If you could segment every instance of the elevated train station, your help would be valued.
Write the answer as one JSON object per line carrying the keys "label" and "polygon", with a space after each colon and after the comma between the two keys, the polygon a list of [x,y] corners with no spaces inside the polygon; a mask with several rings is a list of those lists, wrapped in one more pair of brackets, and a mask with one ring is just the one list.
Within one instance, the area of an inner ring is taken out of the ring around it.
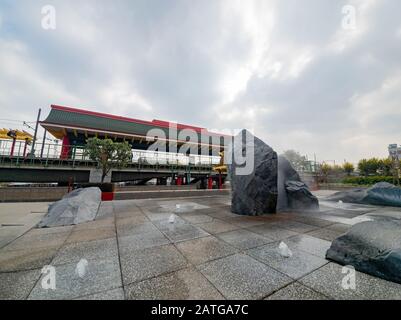
{"label": "elevated train station", "polygon": [[[219,185],[225,177],[225,173],[218,173],[214,168],[220,164],[220,155],[226,145],[230,142],[231,136],[211,132],[205,128],[159,120],[148,121],[130,118],[75,108],[56,105],[51,105],[51,109],[45,120],[38,122],[42,127],[59,141],[59,143],[50,143],[37,141],[35,150],[28,150],[30,142],[22,141],[14,141],[12,153],[10,142],[5,140],[0,142],[0,182],[65,182],[72,179],[76,182],[93,182],[97,165],[85,156],[85,147],[87,138],[96,137],[103,139],[111,139],[117,142],[127,141],[132,147],[133,156],[132,161],[126,168],[119,170],[113,169],[108,180],[114,182],[145,182],[155,178],[163,185],[168,178],[173,184],[188,184],[207,179],[209,187],[214,180]],[[24,153],[19,152],[24,143]]]}

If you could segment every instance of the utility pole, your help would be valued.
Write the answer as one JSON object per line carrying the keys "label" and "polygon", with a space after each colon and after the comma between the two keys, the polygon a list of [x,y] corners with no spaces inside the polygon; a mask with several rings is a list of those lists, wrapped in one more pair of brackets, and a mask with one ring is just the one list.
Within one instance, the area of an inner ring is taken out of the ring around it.
{"label": "utility pole", "polygon": [[39,108],[37,117],[37,121],[36,122],[34,135],[31,149],[31,153],[30,154],[33,159],[35,156],[35,146],[37,135],[38,127],[40,119],[41,112],[41,108]]}
{"label": "utility pole", "polygon": [[42,144],[41,149],[40,157],[43,158],[44,146],[45,146],[46,136],[47,130],[45,129],[44,131],[43,140]]}

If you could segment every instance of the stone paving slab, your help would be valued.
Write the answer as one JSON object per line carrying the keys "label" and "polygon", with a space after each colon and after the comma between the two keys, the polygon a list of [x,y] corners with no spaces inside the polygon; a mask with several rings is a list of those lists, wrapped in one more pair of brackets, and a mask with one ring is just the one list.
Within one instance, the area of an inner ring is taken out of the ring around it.
{"label": "stone paving slab", "polygon": [[162,276],[143,281],[126,287],[127,297],[129,299],[138,299],[153,300],[157,299],[162,300],[211,300],[224,299],[223,297],[209,281],[198,271],[192,268],[188,268]]}
{"label": "stone paving slab", "polygon": [[303,251],[290,247],[292,253],[292,257],[284,257],[280,255],[278,248],[279,246],[279,242],[274,242],[258,248],[248,250],[247,253],[262,262],[294,279],[298,279],[328,263],[328,261]]}
{"label": "stone paving slab", "polygon": [[275,240],[268,238],[244,229],[236,230],[224,233],[217,234],[217,237],[237,248],[241,250],[245,250],[264,245]]}
{"label": "stone paving slab", "polygon": [[176,245],[178,249],[191,263],[196,265],[201,264],[208,261],[213,260],[233,254],[237,252],[237,249],[213,236],[208,236],[210,237],[205,237],[188,241],[181,242]]}
{"label": "stone paving slab", "polygon": [[328,298],[322,294],[315,291],[297,282],[291,284],[271,295],[264,300],[328,300]]}
{"label": "stone paving slab", "polygon": [[183,214],[179,216],[188,222],[194,224],[198,224],[211,222],[215,219],[214,218],[208,215],[202,214]]}
{"label": "stone paving slab", "polygon": [[299,233],[304,233],[312,231],[320,228],[321,227],[314,226],[299,222],[295,221],[294,221],[284,220],[286,221],[275,222],[269,225],[276,227],[277,227]]}
{"label": "stone paving slab", "polygon": [[335,239],[343,234],[343,232],[330,229],[326,228],[322,228],[320,229],[309,232],[308,231],[308,235],[325,240],[332,242]]}
{"label": "stone paving slab", "polygon": [[41,273],[40,270],[32,270],[30,271],[24,271],[8,273],[0,273],[0,300],[25,300],[40,277]]}
{"label": "stone paving slab", "polygon": [[168,201],[159,201],[158,204],[161,208],[169,212],[173,212],[177,214],[179,213],[192,212],[196,210],[204,209],[208,209],[210,207],[209,206],[204,205],[194,202],[184,201],[170,200]]}
{"label": "stone paving slab", "polygon": [[230,231],[235,230],[240,228],[240,227],[230,223],[218,219],[214,219],[212,222],[202,223],[203,224],[198,224],[199,227],[211,234],[216,234]]}
{"label": "stone paving slab", "polygon": [[[120,299],[135,298],[160,299],[221,299],[225,298],[242,299],[401,299],[401,285],[356,272],[357,290],[351,291],[342,289],[341,282],[346,274],[342,274],[342,266],[327,262],[324,258],[331,241],[352,225],[378,215],[399,215],[399,210],[392,208],[348,206],[336,213],[338,204],[322,205],[319,212],[288,212],[257,217],[238,216],[230,212],[229,197],[224,196],[167,200],[137,200],[115,201],[102,204],[103,214],[97,216],[95,221],[79,225],[60,228],[32,229],[23,227],[20,231],[27,233],[18,239],[16,233],[0,227],[0,241],[10,239],[11,243],[0,250],[0,297],[16,299],[32,298],[37,299]],[[39,281],[42,266],[53,264],[60,275],[58,292],[44,292]],[[75,271],[77,263],[82,258],[87,260],[92,271],[86,281],[76,276]],[[286,261],[273,250],[283,240],[295,254]],[[26,217],[18,217],[30,225],[41,214],[28,212]],[[172,225],[168,220],[175,213],[175,220]],[[7,221],[13,218],[11,214],[7,214]],[[290,276],[301,279],[295,281]]]}
{"label": "stone paving slab", "polygon": [[66,243],[72,243],[89,241],[106,239],[115,237],[116,235],[115,231],[115,227],[109,227],[105,228],[86,229],[78,230],[73,230],[69,237],[67,238]]}
{"label": "stone paving slab", "polygon": [[145,214],[148,218],[150,221],[155,222],[164,220],[168,220],[172,213],[171,212],[157,213],[149,213],[145,212]]}
{"label": "stone paving slab", "polygon": [[132,235],[133,236],[126,236],[118,237],[119,247],[120,252],[144,249],[168,244],[172,242],[162,233],[156,229],[156,230],[144,233]]}
{"label": "stone paving slab", "polygon": [[[46,214],[49,203],[45,202],[38,202],[34,203],[0,203],[0,249],[9,243],[10,243],[34,227],[42,218]],[[8,224],[19,225],[17,226],[2,226]]]}
{"label": "stone paving slab", "polygon": [[64,232],[65,228],[63,227],[60,233],[54,230],[50,230],[53,232],[47,232],[51,229],[34,229],[29,231],[19,238],[14,241],[3,248],[3,250],[20,250],[35,249],[51,247],[59,247],[65,242],[67,238],[70,234],[71,230],[65,231]]}
{"label": "stone paving slab", "polygon": [[117,219],[128,218],[138,216],[142,216],[145,214],[139,209],[134,209],[136,210],[129,211],[115,212],[114,215]]}
{"label": "stone paving slab", "polygon": [[303,234],[286,239],[285,243],[292,248],[296,248],[314,255],[319,257],[325,259],[327,250],[331,247],[331,242],[329,241],[314,237],[309,235]]}
{"label": "stone paving slab", "polygon": [[323,228],[333,224],[334,222],[318,218],[310,217],[307,216],[293,215],[292,220],[314,226]]}
{"label": "stone paving slab", "polygon": [[299,234],[295,232],[290,230],[285,229],[270,225],[271,224],[262,224],[264,225],[254,226],[247,229],[249,230],[256,233],[271,239],[277,240],[281,240],[294,236]]}
{"label": "stone paving slab", "polygon": [[26,232],[28,228],[24,225],[20,226],[6,226],[0,227],[0,249],[4,247],[16,239],[21,236]]}
{"label": "stone paving slab", "polygon": [[129,232],[131,228],[135,228],[136,225],[145,223],[149,222],[149,219],[144,215],[136,215],[136,216],[121,218],[117,218],[116,223],[116,227],[119,234],[128,233],[130,233]]}
{"label": "stone paving slab", "polygon": [[148,221],[147,221],[140,223],[132,223],[132,221],[127,221],[124,218],[125,222],[121,224],[117,222],[117,233],[119,237],[124,236],[128,236],[139,235],[150,232],[158,231],[154,224]]}
{"label": "stone paving slab", "polygon": [[241,216],[238,216],[234,217],[223,217],[222,220],[229,223],[241,228],[245,228],[263,224],[266,223],[266,219],[263,218],[265,217],[254,216],[256,217]]}
{"label": "stone paving slab", "polygon": [[84,230],[93,229],[113,228],[115,227],[115,221],[114,216],[112,217],[104,217],[103,219],[99,219],[92,221],[79,224],[74,227],[74,231]]}
{"label": "stone paving slab", "polygon": [[330,263],[304,277],[299,281],[303,284],[325,295],[334,299],[344,300],[353,299],[394,299],[401,300],[401,285],[396,283],[390,282],[356,271],[355,276],[355,282],[356,286],[355,290],[343,288],[342,283],[346,273],[342,273],[343,268],[344,267],[334,263]]}
{"label": "stone paving slab", "polygon": [[98,240],[85,242],[81,242],[68,244],[62,247],[50,264],[57,265],[69,263],[78,263],[81,259],[92,260],[97,260],[109,258],[118,258],[118,254],[117,241],[113,238],[108,239]]}
{"label": "stone paving slab", "polygon": [[326,227],[326,229],[331,229],[329,230],[337,231],[342,233],[346,233],[351,227],[351,225],[339,223],[336,223]]}
{"label": "stone paving slab", "polygon": [[133,250],[120,252],[121,270],[122,270],[124,286],[126,285],[149,278],[158,276],[163,274],[181,269],[187,266],[187,261],[181,253],[172,245],[166,245],[164,246],[154,247],[141,250]]}
{"label": "stone paving slab", "polygon": [[30,270],[40,268],[50,263],[58,251],[59,247],[48,247],[44,248],[30,249],[6,251],[4,250],[0,251],[0,272],[9,272],[26,270]]}
{"label": "stone paving slab", "polygon": [[113,204],[110,202],[101,202],[101,204],[100,204],[96,218],[96,220],[104,219],[106,218],[113,217],[114,219],[114,211]]}
{"label": "stone paving slab", "polygon": [[118,258],[107,258],[109,259],[90,260],[87,268],[87,272],[81,278],[76,272],[77,265],[75,263],[62,265],[56,267],[56,290],[42,288],[42,281],[46,275],[45,273],[35,286],[28,299],[33,300],[46,300],[71,299],[92,294],[98,292],[105,291],[120,287],[122,286],[121,275]]}
{"label": "stone paving slab", "polygon": [[290,283],[292,279],[245,254],[234,255],[206,263],[198,267],[201,273],[223,294],[226,299],[261,299],[282,287]]}
{"label": "stone paving slab", "polygon": [[125,298],[124,291],[122,287],[118,288],[109,290],[102,292],[89,295],[76,298],[74,299],[77,300],[124,300]]}
{"label": "stone paving slab", "polygon": [[201,225],[193,225],[188,223],[184,220],[176,216],[174,223],[171,223],[167,220],[163,220],[154,222],[157,228],[169,239],[173,242],[177,242],[182,241],[194,239],[207,236],[210,234],[200,228]]}

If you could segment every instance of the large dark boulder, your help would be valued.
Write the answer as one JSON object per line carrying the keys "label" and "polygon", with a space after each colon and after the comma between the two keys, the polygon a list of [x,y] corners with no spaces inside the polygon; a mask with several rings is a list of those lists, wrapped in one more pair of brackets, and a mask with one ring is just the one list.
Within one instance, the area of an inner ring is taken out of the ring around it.
{"label": "large dark boulder", "polygon": [[[234,140],[231,148],[233,157],[232,162],[229,166],[229,174],[231,179],[232,197],[232,202],[231,209],[233,213],[253,216],[276,212],[277,198],[277,164],[278,166],[277,154],[274,150],[262,141],[244,129]],[[251,155],[246,164],[247,170],[243,164],[239,163],[238,159],[247,153]]]}
{"label": "large dark boulder", "polygon": [[326,258],[344,265],[350,265],[354,266],[356,270],[394,282],[401,283],[401,220],[390,218],[384,218],[379,220],[364,222],[355,225],[345,234],[334,240],[330,248],[326,254]]}
{"label": "large dark boulder", "polygon": [[281,154],[278,158],[278,194],[277,211],[296,210],[315,210],[319,208],[319,203],[317,198],[310,192],[308,187],[301,179],[297,171],[292,166],[290,162]]}
{"label": "large dark boulder", "polygon": [[401,207],[401,188],[386,182],[380,182],[367,189],[360,188],[342,192],[338,192],[326,198],[326,200],[333,201],[340,201],[351,203],[367,204],[384,206],[388,206]]}

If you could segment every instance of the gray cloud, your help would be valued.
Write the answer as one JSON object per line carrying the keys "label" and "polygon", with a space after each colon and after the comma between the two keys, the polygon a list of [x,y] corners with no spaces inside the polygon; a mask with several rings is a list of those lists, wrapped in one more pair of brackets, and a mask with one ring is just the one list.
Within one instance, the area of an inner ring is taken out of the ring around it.
{"label": "gray cloud", "polygon": [[[0,100],[3,119],[34,120],[37,107],[43,107],[46,114],[51,103],[80,107],[145,119],[159,118],[218,129],[249,127],[280,151],[293,148],[312,156],[315,152],[320,160],[331,159],[356,161],[361,157],[386,155],[387,144],[399,141],[401,72],[399,62],[401,54],[401,23],[399,16],[401,5],[398,0],[340,1],[325,0],[247,1],[136,1],[105,2],[51,1],[57,11],[57,30],[47,32],[41,28],[41,7],[50,1],[5,1],[0,6]],[[357,28],[353,32],[341,29],[342,7],[347,3],[357,8]],[[0,125],[11,126],[7,121]]]}

